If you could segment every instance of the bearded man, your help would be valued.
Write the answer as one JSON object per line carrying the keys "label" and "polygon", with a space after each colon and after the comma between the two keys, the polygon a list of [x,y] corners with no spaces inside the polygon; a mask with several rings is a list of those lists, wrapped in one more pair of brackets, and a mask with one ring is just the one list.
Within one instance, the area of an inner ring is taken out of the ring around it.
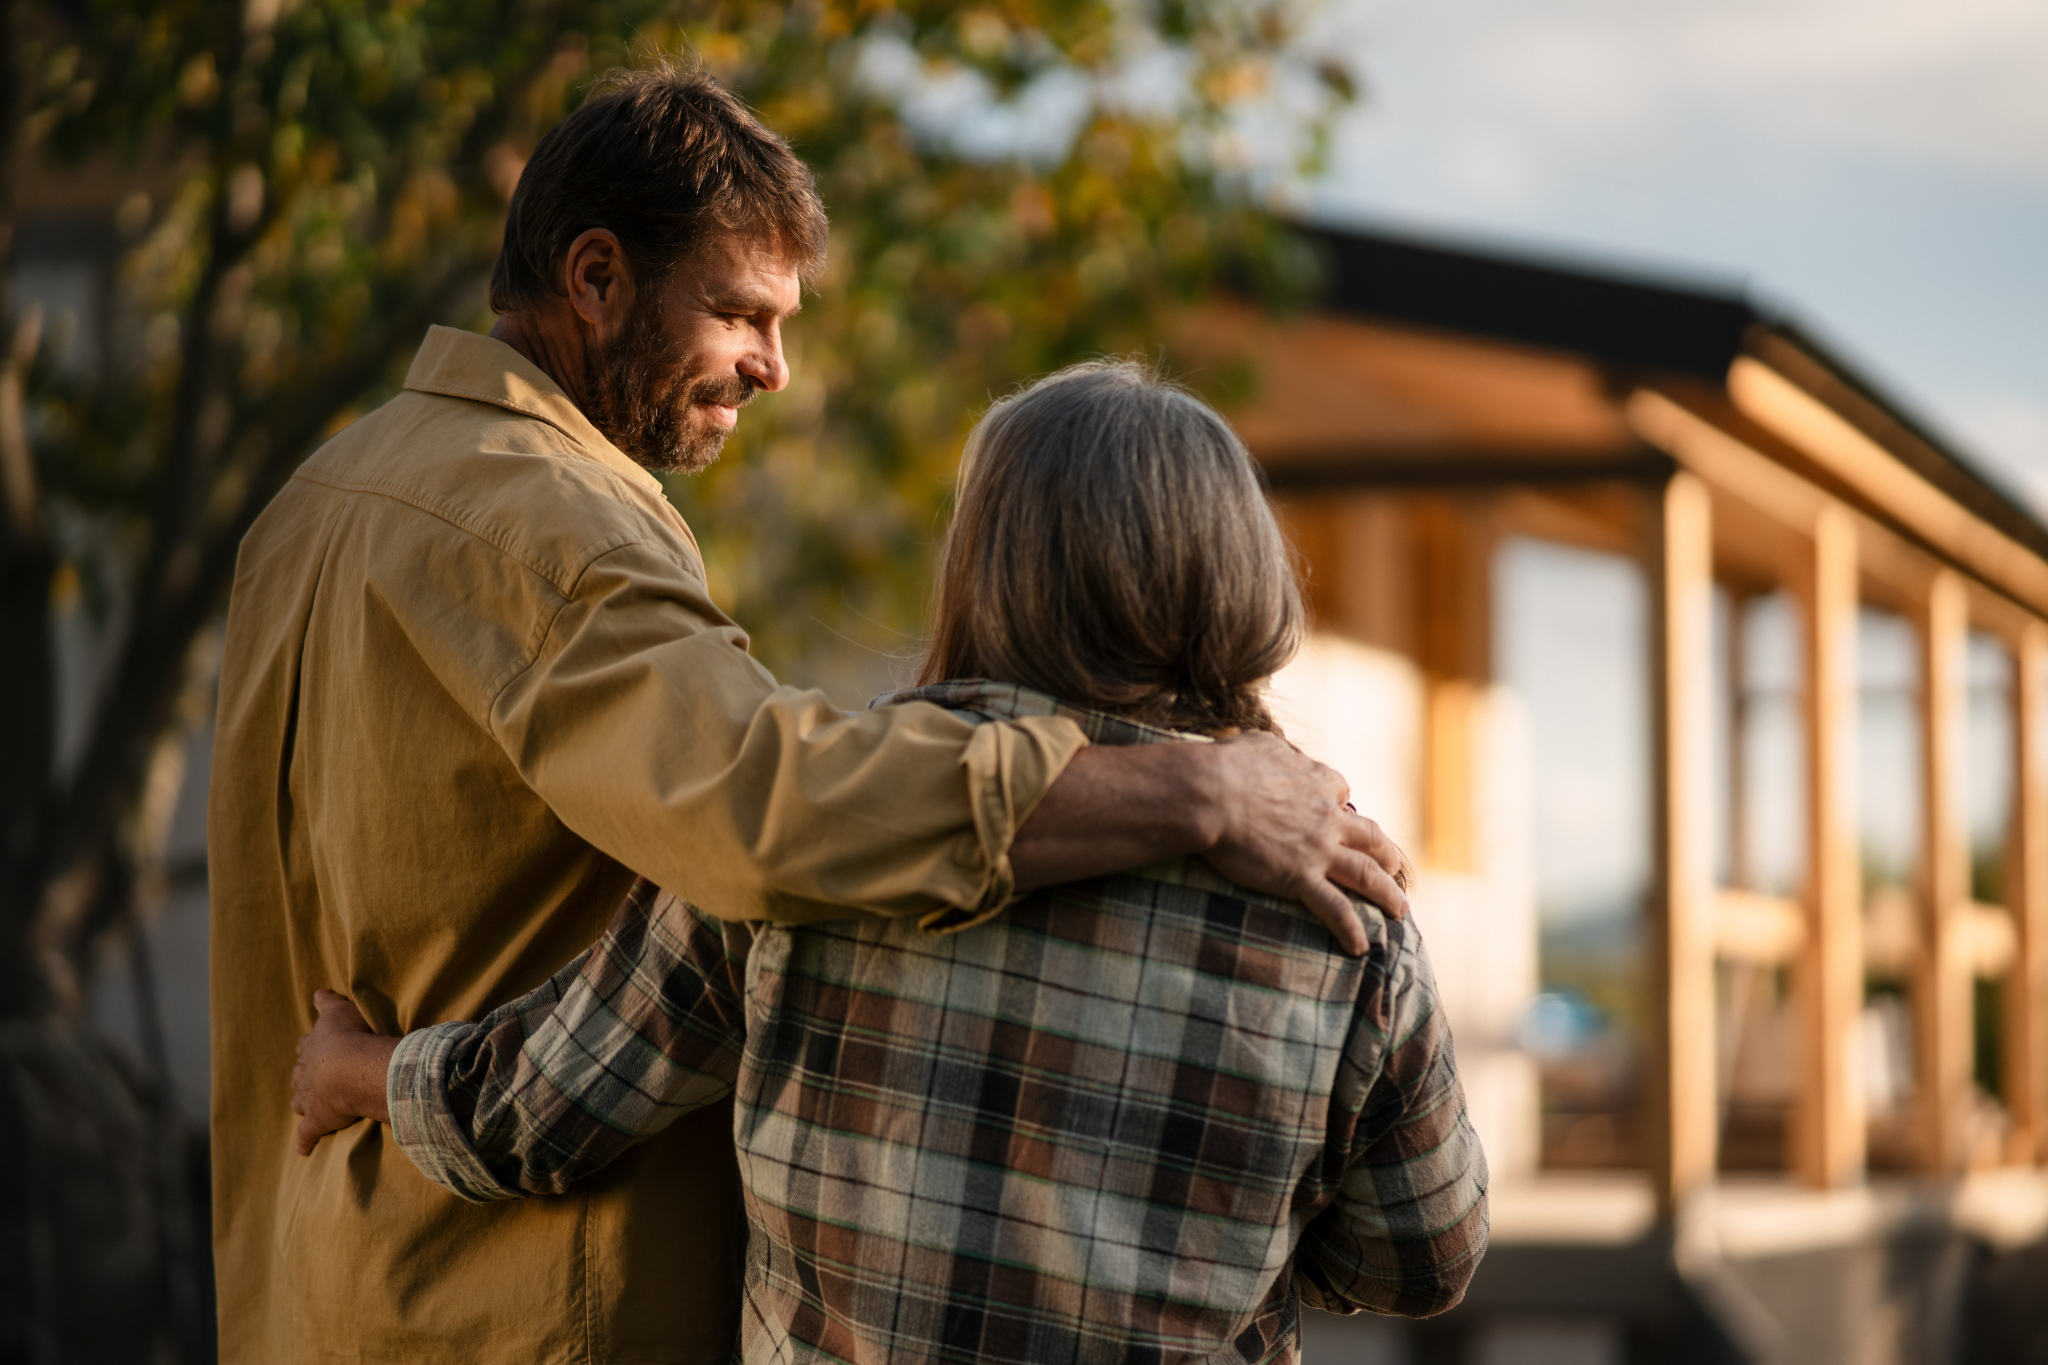
{"label": "bearded man", "polygon": [[594,940],[638,873],[730,921],[914,916],[934,931],[970,927],[1033,887],[1199,852],[1235,881],[1310,903],[1353,952],[1366,941],[1340,883],[1399,913],[1395,849],[1344,805],[1342,779],[1265,736],[1212,744],[1090,748],[1072,721],[1043,716],[976,727],[931,704],[844,714],[819,694],[777,686],[709,596],[696,543],[650,471],[700,470],[714,458],[749,398],[787,384],[779,332],[823,258],[827,225],[807,169],[710,78],[666,67],[613,76],[542,141],[519,181],[492,284],[492,335],[433,328],[398,395],[309,458],[244,540],[229,613],[211,802],[215,1231],[223,1361],[238,1365],[304,1361],[723,1362],[733,1340],[742,1239],[729,1106],[700,1112],[563,1197],[480,1207],[427,1183],[375,1124],[358,1125],[297,1160],[290,1097],[293,1040],[312,1024],[315,988],[343,990],[382,1034],[474,1017],[535,987]]}

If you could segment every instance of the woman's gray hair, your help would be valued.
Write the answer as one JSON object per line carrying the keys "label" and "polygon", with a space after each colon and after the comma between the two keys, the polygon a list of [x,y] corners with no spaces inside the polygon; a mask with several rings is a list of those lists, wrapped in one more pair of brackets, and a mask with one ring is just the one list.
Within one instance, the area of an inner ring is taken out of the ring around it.
{"label": "woman's gray hair", "polygon": [[1102,361],[1064,369],[994,404],[968,438],[953,521],[941,551],[932,632],[918,681],[976,677],[1021,683],[1077,704],[1172,728],[1215,733],[1238,729],[1276,729],[1263,701],[1264,682],[1296,654],[1303,630],[1303,611],[1290,558],[1253,460],[1228,423],[1199,399],[1134,361]]}

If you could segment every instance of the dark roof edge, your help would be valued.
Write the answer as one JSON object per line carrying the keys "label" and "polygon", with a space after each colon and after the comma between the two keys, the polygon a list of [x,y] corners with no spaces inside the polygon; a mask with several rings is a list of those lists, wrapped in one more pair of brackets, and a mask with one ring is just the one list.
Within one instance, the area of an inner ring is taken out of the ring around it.
{"label": "dark roof edge", "polygon": [[1336,309],[1445,331],[1479,335],[1582,355],[1616,369],[1681,374],[1720,383],[1758,316],[1741,292],[1678,287],[1644,277],[1446,245],[1403,234],[1313,227],[1301,230],[1321,254],[1325,268],[1323,303]]}
{"label": "dark roof edge", "polygon": [[1338,311],[1582,355],[1622,377],[1634,372],[1680,374],[1725,386],[1729,366],[1741,355],[1754,355],[1818,398],[1885,450],[1976,515],[2036,553],[2048,559],[2048,527],[2009,486],[1954,449],[1860,370],[1795,322],[1762,309],[1746,294],[1657,280],[1642,272],[1611,271],[1489,249],[1448,245],[1409,233],[1299,223],[1296,228],[1323,254],[1327,272],[1322,303]]}

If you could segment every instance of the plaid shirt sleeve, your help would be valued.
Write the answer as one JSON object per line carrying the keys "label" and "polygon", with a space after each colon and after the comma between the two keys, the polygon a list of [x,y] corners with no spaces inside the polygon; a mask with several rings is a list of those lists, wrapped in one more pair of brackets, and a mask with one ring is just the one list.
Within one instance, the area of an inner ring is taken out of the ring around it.
{"label": "plaid shirt sleeve", "polygon": [[394,1139],[424,1175],[464,1198],[480,1202],[559,1192],[680,1117],[731,1093],[744,1044],[743,953],[727,949],[729,930],[643,879],[629,896],[598,943],[543,986],[473,1023],[444,1023],[402,1038],[386,1077]]}
{"label": "plaid shirt sleeve", "polygon": [[1366,1311],[1417,1317],[1448,1310],[1461,1300],[1488,1243],[1487,1165],[1477,1136],[1469,1121],[1447,1026],[1421,939],[1410,922],[1381,920],[1386,927],[1384,949],[1391,959],[1380,989],[1360,1001],[1332,1100],[1330,1155],[1344,1162],[1336,1200],[1311,1222],[1297,1250],[1295,1286],[1305,1304],[1338,1315]]}

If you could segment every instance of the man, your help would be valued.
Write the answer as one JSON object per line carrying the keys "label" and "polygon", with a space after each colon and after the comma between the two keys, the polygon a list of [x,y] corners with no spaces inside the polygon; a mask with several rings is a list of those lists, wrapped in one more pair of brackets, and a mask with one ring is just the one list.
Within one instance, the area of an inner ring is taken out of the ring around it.
{"label": "man", "polygon": [[727,918],[807,922],[866,910],[953,928],[999,912],[1020,890],[1196,851],[1236,881],[1313,905],[1353,952],[1366,944],[1341,883],[1398,912],[1406,906],[1384,868],[1399,857],[1370,823],[1341,811],[1342,780],[1268,739],[1129,750],[1092,749],[1071,720],[1040,716],[975,727],[933,705],[846,716],[817,695],[782,688],[745,654],[746,636],[709,601],[694,541],[648,471],[703,468],[752,395],[787,383],[778,332],[824,252],[825,219],[802,163],[708,78],[658,69],[612,79],[541,142],[515,193],[491,293],[501,319],[490,338],[434,328],[399,395],[311,457],[244,541],[229,615],[209,824],[213,901],[215,1229],[223,1361],[255,1365],[306,1359],[528,1362],[722,1360],[733,1333],[740,1234],[728,1106],[699,1111],[564,1198],[470,1207],[423,1180],[370,1124],[295,1160],[288,1074],[315,987],[340,986],[385,1034],[478,1015],[538,984],[593,940],[638,873]]}

